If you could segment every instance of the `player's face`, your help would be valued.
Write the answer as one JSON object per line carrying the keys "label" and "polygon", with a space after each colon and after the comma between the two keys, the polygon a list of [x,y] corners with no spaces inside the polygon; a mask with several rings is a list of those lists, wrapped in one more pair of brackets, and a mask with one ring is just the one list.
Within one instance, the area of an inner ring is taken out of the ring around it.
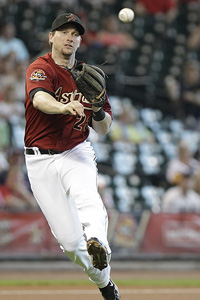
{"label": "player's face", "polygon": [[80,45],[81,41],[81,37],[76,27],[77,26],[69,25],[65,26],[54,32],[55,33],[50,32],[49,40],[52,44],[52,52],[56,52],[56,54],[61,56],[62,57],[68,57],[75,53]]}

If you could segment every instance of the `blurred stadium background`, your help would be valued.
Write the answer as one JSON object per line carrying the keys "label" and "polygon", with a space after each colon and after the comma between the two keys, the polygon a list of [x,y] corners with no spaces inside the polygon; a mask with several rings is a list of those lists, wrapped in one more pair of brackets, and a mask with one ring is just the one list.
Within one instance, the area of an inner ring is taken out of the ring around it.
{"label": "blurred stadium background", "polygon": [[[113,252],[113,260],[124,262],[128,260],[143,262],[148,261],[180,261],[183,267],[188,261],[191,268],[198,268],[200,256],[200,216],[198,212],[175,214],[162,214],[162,201],[164,193],[171,185],[166,178],[166,168],[171,159],[177,156],[179,142],[184,139],[194,156],[198,151],[200,143],[199,124],[198,114],[200,101],[187,103],[177,98],[173,101],[170,91],[174,94],[173,83],[180,82],[186,61],[199,62],[199,48],[190,46],[188,42],[191,35],[200,24],[200,1],[174,1],[173,13],[169,18],[167,12],[145,13],[135,10],[138,1],[108,0],[30,0],[0,0],[0,10],[1,30],[6,21],[15,25],[16,31],[15,37],[21,40],[27,47],[28,55],[23,58],[17,58],[11,51],[4,55],[1,51],[0,81],[0,258],[2,266],[8,261],[29,260],[45,260],[49,261],[66,259],[50,232],[45,220],[37,208],[20,202],[20,197],[26,198],[24,194],[30,192],[24,161],[18,158],[23,157],[24,110],[23,111],[24,93],[23,87],[26,66],[38,56],[48,51],[48,35],[52,22],[58,13],[67,11],[76,14],[82,19],[87,31],[83,39],[82,47],[78,53],[77,59],[102,67],[107,75],[107,90],[113,110],[115,123],[109,135],[105,137],[98,137],[92,130],[89,138],[95,148],[99,172],[99,189],[108,211],[110,220],[109,239]],[[123,24],[116,20],[119,10],[124,7],[131,7],[135,12],[134,22]],[[101,33],[103,29],[108,32],[106,21],[112,22],[112,17],[115,21],[107,40],[101,39]],[[13,183],[19,183],[18,189],[12,190]],[[19,188],[25,193],[20,195]],[[120,32],[122,36],[114,35]],[[126,42],[132,40],[132,44]]]}

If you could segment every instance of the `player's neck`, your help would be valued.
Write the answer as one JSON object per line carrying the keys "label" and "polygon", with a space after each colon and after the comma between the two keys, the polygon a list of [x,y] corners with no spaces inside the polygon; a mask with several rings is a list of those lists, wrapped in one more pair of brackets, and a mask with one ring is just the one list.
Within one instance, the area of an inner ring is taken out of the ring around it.
{"label": "player's neck", "polygon": [[65,58],[56,57],[56,56],[52,54],[52,59],[54,60],[55,64],[59,65],[59,66],[67,69],[71,69],[74,65],[76,60],[75,59],[75,58],[71,56],[69,59]]}

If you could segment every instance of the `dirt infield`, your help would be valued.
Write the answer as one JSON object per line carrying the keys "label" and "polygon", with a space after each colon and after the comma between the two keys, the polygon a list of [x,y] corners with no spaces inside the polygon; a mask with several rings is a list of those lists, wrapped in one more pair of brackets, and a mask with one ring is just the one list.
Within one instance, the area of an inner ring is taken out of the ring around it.
{"label": "dirt infield", "polygon": [[[44,300],[45,298],[51,300],[101,300],[103,299],[100,295],[98,291],[93,289],[79,289],[77,286],[76,289],[53,289],[55,290],[47,289],[39,289],[41,290],[33,289],[26,289],[12,290],[8,289],[0,290],[0,300]],[[121,299],[124,300],[171,300],[176,299],[180,297],[181,300],[200,300],[200,289],[141,289],[127,289],[121,288]]]}
{"label": "dirt infield", "polygon": [[[75,271],[71,270],[65,271],[57,271],[53,270],[45,271],[32,271],[28,270],[23,272],[17,271],[4,271],[0,272],[0,300],[44,300],[45,298],[49,300],[101,300],[103,299],[95,285],[88,280],[85,274],[80,271]],[[181,300],[200,300],[200,288],[199,283],[188,286],[184,286],[185,279],[189,279],[194,282],[200,279],[200,272],[198,271],[147,271],[136,271],[114,270],[112,273],[112,278],[119,285],[122,300],[176,300],[180,297]],[[180,279],[180,283],[175,285],[172,284],[178,279]],[[168,286],[166,282],[170,283]],[[162,281],[164,285],[161,284]]]}

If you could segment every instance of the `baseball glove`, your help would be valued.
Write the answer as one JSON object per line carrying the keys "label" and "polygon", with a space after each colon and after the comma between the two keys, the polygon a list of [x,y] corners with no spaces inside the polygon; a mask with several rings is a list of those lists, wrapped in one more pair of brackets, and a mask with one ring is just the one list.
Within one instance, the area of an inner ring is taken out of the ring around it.
{"label": "baseball glove", "polygon": [[106,96],[105,89],[106,88],[105,73],[99,68],[97,66],[80,63],[75,68],[71,70],[71,74],[75,82],[77,87],[87,100],[93,105],[97,107],[101,107],[105,104],[106,100]]}

